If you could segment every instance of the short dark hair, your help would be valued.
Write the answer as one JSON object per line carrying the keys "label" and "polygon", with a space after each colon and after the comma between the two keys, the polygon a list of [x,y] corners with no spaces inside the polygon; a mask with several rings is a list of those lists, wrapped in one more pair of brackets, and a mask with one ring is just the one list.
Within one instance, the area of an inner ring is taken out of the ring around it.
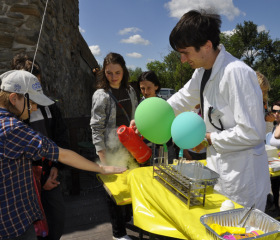
{"label": "short dark hair", "polygon": [[214,13],[208,13],[204,10],[199,11],[195,10],[191,10],[183,15],[179,21],[173,29],[169,37],[169,41],[172,48],[176,51],[188,47],[194,47],[198,52],[201,46],[205,45],[208,40],[212,41],[213,49],[216,50],[220,42],[220,37],[221,17]]}
{"label": "short dark hair", "polygon": [[112,52],[110,52],[104,59],[102,69],[98,72],[97,77],[96,89],[105,89],[106,91],[108,90],[110,86],[109,82],[106,77],[105,73],[105,69],[107,65],[112,64],[118,64],[122,67],[123,71],[123,78],[121,82],[121,86],[127,88],[128,90],[129,86],[129,82],[128,84],[129,78],[129,74],[128,70],[126,66],[126,63],[124,59],[120,54]]}
{"label": "short dark hair", "polygon": [[[39,65],[35,60],[33,64],[33,58],[32,58],[25,54],[18,54],[12,59],[11,64],[11,69],[14,70],[24,70],[29,72],[36,76],[42,75],[41,74],[41,69]],[[32,63],[33,65],[33,69],[32,68]]]}
{"label": "short dark hair", "polygon": [[145,71],[147,72],[142,72],[140,76],[138,78],[138,86],[140,86],[140,82],[141,82],[146,80],[151,82],[156,86],[158,86],[158,90],[157,88],[156,93],[158,93],[160,91],[161,87],[160,81],[159,81],[157,76],[155,72],[153,71]]}

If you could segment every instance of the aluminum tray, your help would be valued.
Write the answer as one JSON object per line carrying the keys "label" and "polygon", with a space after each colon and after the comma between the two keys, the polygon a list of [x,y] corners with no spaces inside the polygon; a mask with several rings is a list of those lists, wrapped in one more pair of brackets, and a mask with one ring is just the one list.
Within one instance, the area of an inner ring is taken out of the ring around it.
{"label": "aluminum tray", "polygon": [[202,164],[198,162],[194,163],[185,163],[178,166],[170,165],[165,164],[165,161],[161,158],[155,158],[153,165],[153,175],[155,179],[156,179],[179,198],[186,203],[188,207],[200,205],[204,206],[205,204],[206,187],[215,185],[218,179],[219,175],[215,172],[209,169]]}
{"label": "aluminum tray", "polygon": [[197,162],[183,163],[175,165],[172,166],[175,171],[180,175],[184,176],[185,177],[193,182],[208,185],[215,185],[219,177],[219,174],[205,166],[201,163],[196,161]]}
{"label": "aluminum tray", "polygon": [[[273,240],[280,239],[280,222],[279,222],[261,211],[257,209],[253,209],[246,223],[246,227],[247,233],[256,229],[262,230],[265,234],[255,237],[246,238],[246,240],[257,239],[269,240]],[[250,208],[240,208],[242,209],[237,209],[220,212],[204,215],[200,219],[201,223],[205,226],[208,234],[212,237],[211,239],[219,240],[224,238],[217,234],[214,230],[210,228],[210,225],[215,223],[224,226],[236,227],[239,221],[245,214]]]}

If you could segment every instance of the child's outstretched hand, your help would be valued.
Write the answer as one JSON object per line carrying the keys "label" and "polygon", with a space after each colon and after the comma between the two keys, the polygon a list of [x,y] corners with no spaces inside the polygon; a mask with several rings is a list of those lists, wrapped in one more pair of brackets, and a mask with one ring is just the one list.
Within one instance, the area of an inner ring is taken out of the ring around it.
{"label": "child's outstretched hand", "polygon": [[124,172],[128,169],[124,167],[108,166],[104,166],[100,165],[100,167],[101,167],[103,171],[99,173],[106,175],[111,174],[119,174]]}

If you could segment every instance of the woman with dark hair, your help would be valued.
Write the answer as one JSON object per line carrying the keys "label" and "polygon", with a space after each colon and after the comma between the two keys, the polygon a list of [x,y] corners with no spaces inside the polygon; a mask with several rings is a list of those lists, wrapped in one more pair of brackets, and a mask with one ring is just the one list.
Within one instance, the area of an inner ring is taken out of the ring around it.
{"label": "woman with dark hair", "polygon": [[159,81],[157,76],[154,71],[145,71],[147,72],[143,72],[138,78],[138,84],[140,89],[143,96],[141,100],[141,101],[147,98],[152,97],[157,97],[157,92],[158,94],[161,88],[161,85]]}
{"label": "woman with dark hair", "polygon": [[116,142],[117,146],[112,147],[109,140],[118,140],[116,129],[121,125],[125,125],[129,126],[130,120],[134,118],[135,109],[138,104],[136,94],[133,88],[128,85],[129,75],[125,61],[121,55],[116,53],[110,53],[104,58],[103,67],[97,74],[97,82],[96,87],[97,89],[93,95],[92,102],[91,119],[90,123],[92,130],[92,139],[101,162],[103,164],[107,163],[108,159],[106,156],[107,152],[115,151],[115,148],[123,147],[119,141]]}
{"label": "woman with dark hair", "polygon": [[[161,85],[159,80],[155,72],[153,71],[148,71],[141,73],[141,74],[138,78],[138,85],[140,89],[143,96],[141,100],[142,101],[148,98],[153,97],[160,97],[156,94],[158,94],[161,88]],[[168,161],[171,165],[173,163],[173,159],[177,158],[176,154],[177,148],[174,144],[171,138],[167,143],[168,151]],[[154,149],[154,156],[158,155],[159,153],[158,149],[160,145],[156,145]],[[153,147],[151,142],[145,139],[145,141],[149,147]]]}
{"label": "woman with dark hair", "polygon": [[[271,133],[269,138],[267,138],[267,140],[266,144],[276,147],[279,149],[280,149],[280,124],[280,101],[276,101],[276,102],[272,104],[271,111],[274,116],[274,126]],[[279,214],[279,196],[280,182],[280,178],[279,176],[277,177],[272,177],[271,180],[271,186],[273,195],[275,211],[277,211],[277,214]]]}
{"label": "woman with dark hair", "polygon": [[[130,168],[139,167],[129,152],[124,148],[117,135],[117,128],[122,125],[129,126],[131,119],[134,119],[135,110],[138,103],[135,91],[128,83],[129,75],[125,61],[121,55],[117,53],[109,53],[104,60],[102,69],[97,74],[97,79],[96,90],[92,98],[92,105],[90,125],[92,130],[92,140],[100,160],[102,164],[107,165],[115,164],[121,166],[126,166]],[[110,212],[111,221],[113,230],[113,239],[119,239],[123,240],[130,239],[127,235],[125,226],[126,222],[130,220],[131,214],[131,205],[119,206],[118,207],[108,194],[107,200]]]}

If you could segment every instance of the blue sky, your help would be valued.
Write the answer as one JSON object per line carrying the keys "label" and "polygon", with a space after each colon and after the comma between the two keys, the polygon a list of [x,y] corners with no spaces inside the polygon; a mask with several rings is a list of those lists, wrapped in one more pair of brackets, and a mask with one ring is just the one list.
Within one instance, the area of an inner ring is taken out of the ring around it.
{"label": "blue sky", "polygon": [[244,21],[251,21],[257,25],[260,30],[268,31],[273,40],[280,39],[280,0],[79,0],[79,23],[80,31],[90,48],[97,61],[102,64],[104,58],[110,51],[122,54],[125,59],[127,67],[134,69],[139,66],[144,71],[148,62],[156,60],[163,61],[163,57],[167,55],[171,49],[169,43],[169,34],[184,13],[193,9],[210,8],[215,8],[222,18],[222,24],[221,31],[232,31],[238,23],[243,24]]}

